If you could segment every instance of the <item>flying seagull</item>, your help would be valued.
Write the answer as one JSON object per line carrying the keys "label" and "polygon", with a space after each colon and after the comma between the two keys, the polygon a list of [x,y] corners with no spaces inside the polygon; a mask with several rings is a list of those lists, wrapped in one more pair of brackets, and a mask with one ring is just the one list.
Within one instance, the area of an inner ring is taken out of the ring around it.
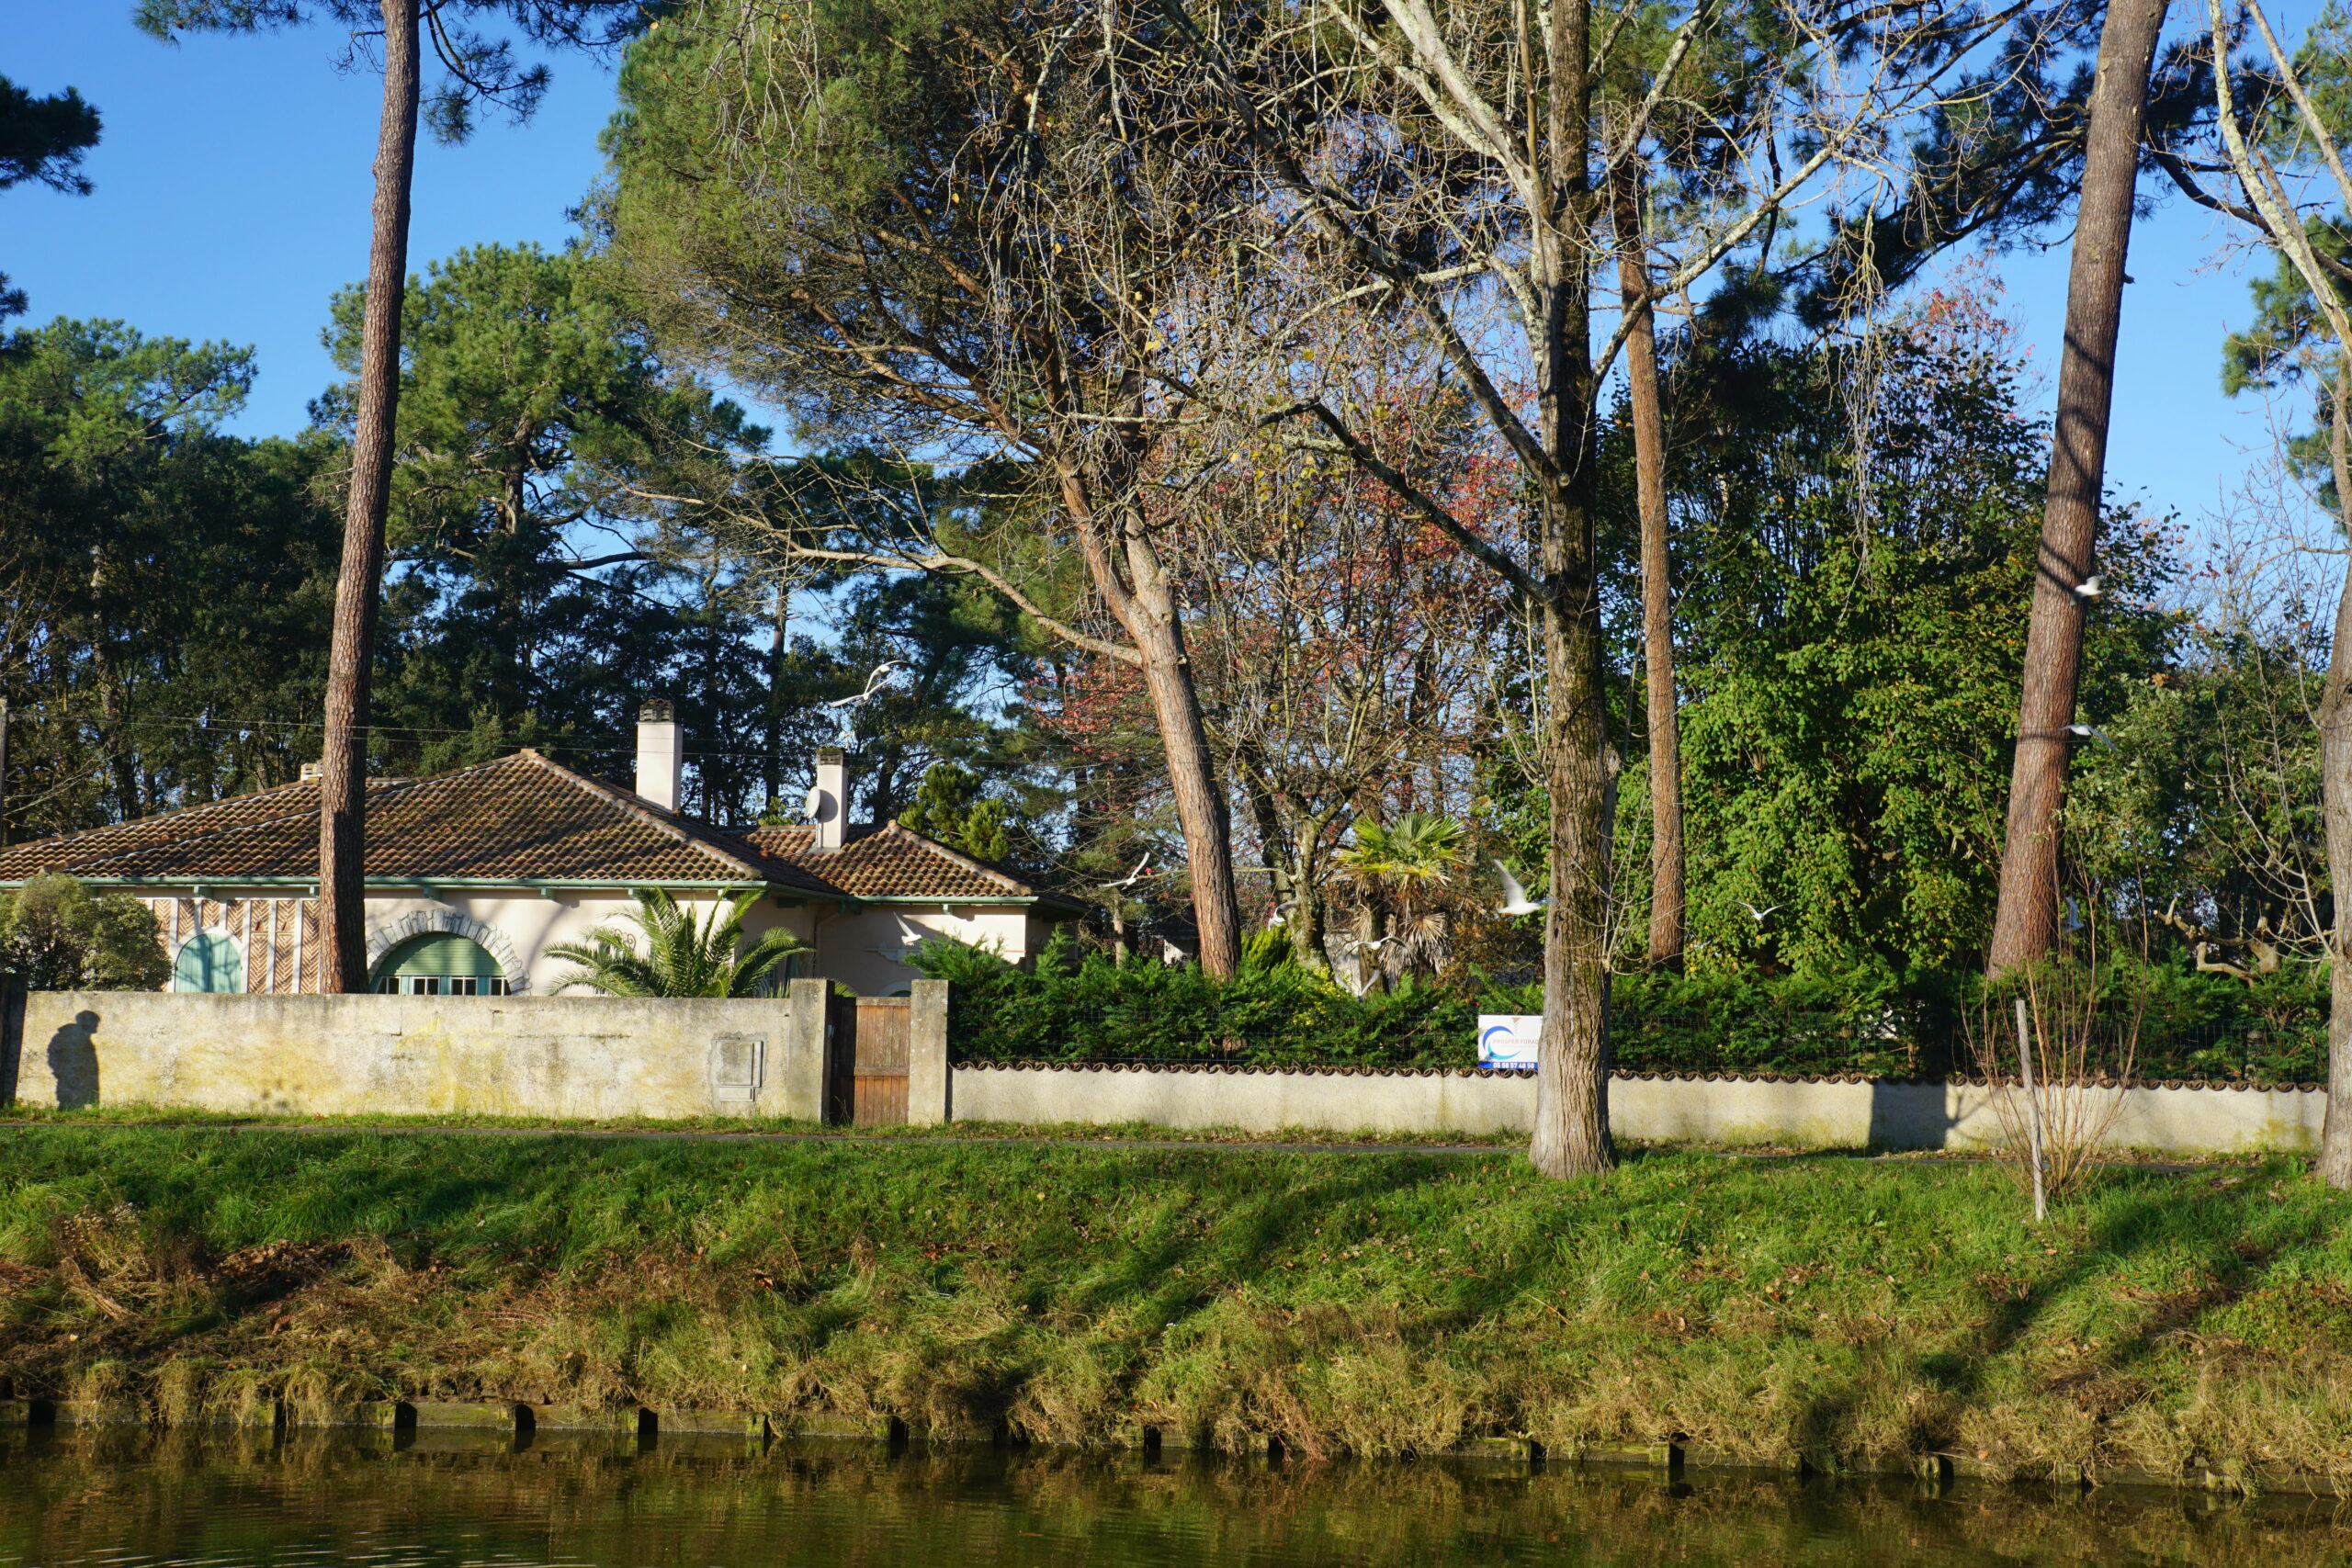
{"label": "flying seagull", "polygon": [[2102,575],[2094,574],[2074,588],[2073,592],[2076,596],[2086,599],[2094,599],[2103,596],[2105,592]]}
{"label": "flying seagull", "polygon": [[899,667],[899,660],[887,660],[870,671],[863,690],[856,694],[831,701],[821,705],[831,708],[854,707],[871,699],[888,672]]}
{"label": "flying seagull", "polygon": [[1493,860],[1503,884],[1505,902],[1496,912],[1503,917],[1517,917],[1539,911],[1546,907],[1548,900],[1531,900],[1522,886],[1500,860]]}
{"label": "flying seagull", "polygon": [[1759,926],[1768,915],[1785,906],[1777,904],[1759,908],[1745,900],[1738,900],[1739,906],[1747,911]]}
{"label": "flying seagull", "polygon": [[841,743],[845,749],[853,742],[856,711],[875,696],[888,673],[900,666],[898,660],[887,660],[870,671],[863,690],[855,694],[824,703],[821,706],[841,711]]}
{"label": "flying seagull", "polygon": [[2091,739],[2111,752],[2119,751],[2116,743],[2101,730],[2088,724],[2073,724],[2066,727],[2065,733],[2077,739]]}
{"label": "flying seagull", "polygon": [[1124,878],[1100,885],[1104,887],[1124,889],[1130,887],[1147,874],[1150,863],[1148,854]]}

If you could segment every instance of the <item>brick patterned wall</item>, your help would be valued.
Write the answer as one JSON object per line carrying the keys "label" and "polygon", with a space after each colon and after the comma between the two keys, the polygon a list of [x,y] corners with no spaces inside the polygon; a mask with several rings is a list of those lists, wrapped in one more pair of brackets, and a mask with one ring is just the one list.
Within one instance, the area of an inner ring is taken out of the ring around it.
{"label": "brick patterned wall", "polygon": [[144,900],[156,914],[167,954],[176,957],[180,945],[199,931],[220,931],[231,936],[242,954],[245,991],[256,994],[317,993],[320,989],[317,964],[321,921],[320,900],[285,897],[234,899],[165,897]]}

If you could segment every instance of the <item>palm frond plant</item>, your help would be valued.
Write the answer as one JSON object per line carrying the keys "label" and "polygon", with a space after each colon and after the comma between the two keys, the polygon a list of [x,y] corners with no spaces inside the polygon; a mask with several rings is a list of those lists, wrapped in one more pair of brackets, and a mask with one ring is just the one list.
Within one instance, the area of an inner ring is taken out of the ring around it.
{"label": "palm frond plant", "polygon": [[1459,863],[1464,831],[1460,822],[1434,814],[1407,811],[1386,824],[1367,818],[1355,824],[1355,842],[1332,857],[1360,892],[1359,988],[1404,971],[1435,970],[1442,947],[1443,919],[1429,908],[1436,892],[1449,885]]}
{"label": "palm frond plant", "polygon": [[742,949],[743,922],[760,895],[752,891],[717,904],[700,921],[662,888],[632,889],[639,908],[624,916],[635,931],[613,923],[594,929],[582,941],[550,945],[548,954],[579,965],[558,982],[559,990],[576,984],[613,997],[741,998],[755,995],[779,964],[806,945],[791,932],[778,928]]}

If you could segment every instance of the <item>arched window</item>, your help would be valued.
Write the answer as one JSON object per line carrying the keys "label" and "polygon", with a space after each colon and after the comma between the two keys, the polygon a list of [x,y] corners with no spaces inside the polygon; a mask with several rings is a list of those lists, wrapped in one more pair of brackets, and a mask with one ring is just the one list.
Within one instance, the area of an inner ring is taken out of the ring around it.
{"label": "arched window", "polygon": [[380,993],[410,995],[508,995],[509,984],[497,962],[482,946],[465,937],[447,931],[420,935],[393,948],[377,966],[374,988]]}
{"label": "arched window", "polygon": [[242,956],[231,937],[224,933],[203,931],[181,944],[175,963],[173,990],[184,993],[241,993],[244,988],[242,969]]}

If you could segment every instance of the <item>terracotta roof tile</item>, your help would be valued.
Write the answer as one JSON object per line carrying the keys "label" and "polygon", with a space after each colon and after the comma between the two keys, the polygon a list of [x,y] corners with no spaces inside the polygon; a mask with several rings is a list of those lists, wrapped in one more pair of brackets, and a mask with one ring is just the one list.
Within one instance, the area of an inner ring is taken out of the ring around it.
{"label": "terracotta roof tile", "polygon": [[[839,851],[816,851],[813,828],[793,827],[731,831],[713,829],[528,751],[433,778],[368,780],[366,874],[371,879],[432,881],[766,882],[824,897],[939,900],[1028,897],[1060,905],[1068,902],[897,825],[851,830],[850,841]],[[0,884],[54,870],[95,879],[181,883],[196,880],[303,879],[316,876],[320,786],[305,783],[0,850]]]}
{"label": "terracotta roof tile", "polygon": [[787,827],[753,829],[743,836],[758,850],[774,858],[788,861],[854,897],[937,899],[1051,897],[1033,886],[893,823],[878,829],[851,829],[844,847],[831,852],[815,849],[813,827]]}
{"label": "terracotta roof tile", "polygon": [[[835,890],[792,866],[769,858],[733,835],[715,831],[622,791],[598,784],[528,750],[499,761],[423,780],[378,779],[368,781],[366,874],[370,878],[662,881],[766,881],[824,896]],[[85,877],[141,881],[309,877],[317,873],[319,784],[309,782],[0,851],[0,881],[16,881],[42,871],[67,871]]]}

